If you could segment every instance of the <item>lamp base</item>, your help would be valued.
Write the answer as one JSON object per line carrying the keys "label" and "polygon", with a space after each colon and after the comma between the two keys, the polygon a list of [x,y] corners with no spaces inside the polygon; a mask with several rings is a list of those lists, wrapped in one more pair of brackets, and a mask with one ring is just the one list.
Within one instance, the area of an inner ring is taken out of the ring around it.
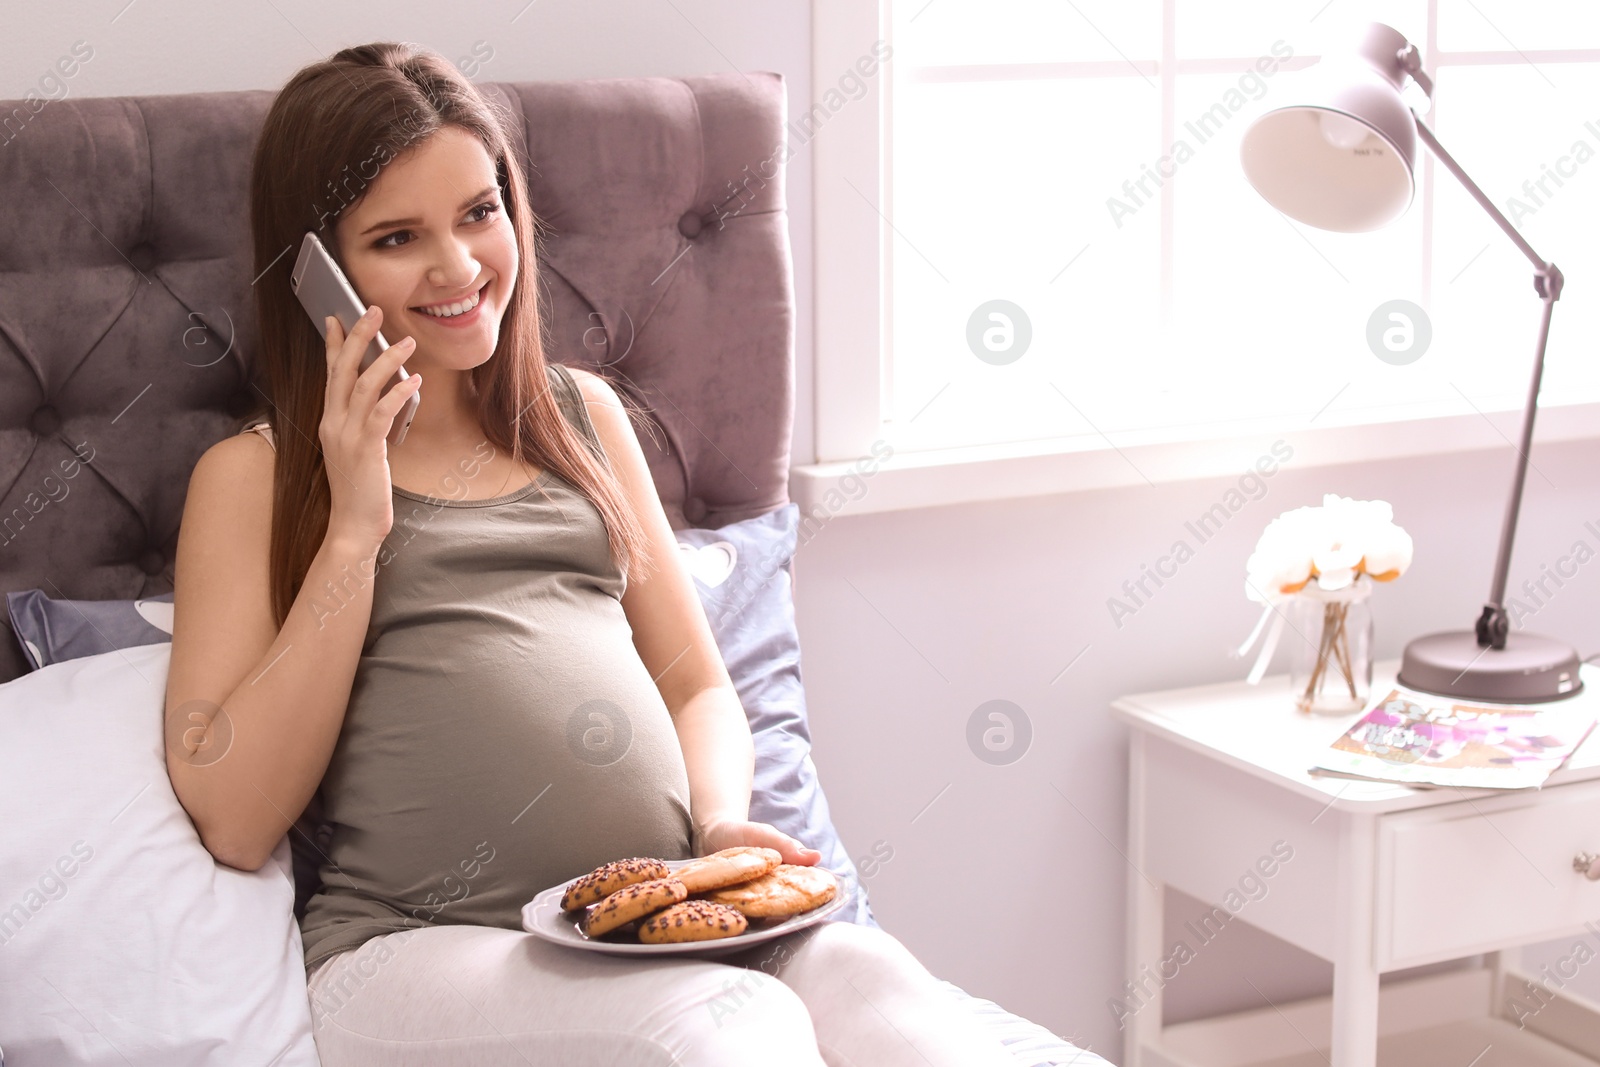
{"label": "lamp base", "polygon": [[1413,639],[1405,648],[1397,683],[1412,689],[1452,698],[1515,704],[1535,704],[1568,698],[1582,691],[1579,656],[1573,648],[1557,640],[1519,631],[1508,633],[1505,649],[1482,648],[1473,632],[1460,631],[1433,634]]}

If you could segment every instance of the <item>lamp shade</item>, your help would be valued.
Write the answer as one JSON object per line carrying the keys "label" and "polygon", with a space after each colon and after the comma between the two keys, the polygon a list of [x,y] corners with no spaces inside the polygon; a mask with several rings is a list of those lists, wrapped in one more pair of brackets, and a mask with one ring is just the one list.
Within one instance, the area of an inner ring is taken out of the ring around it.
{"label": "lamp shade", "polygon": [[1414,115],[1399,95],[1405,74],[1396,57],[1407,44],[1405,37],[1386,25],[1370,24],[1352,56],[1326,59],[1300,76],[1296,102],[1269,111],[1252,122],[1241,142],[1241,163],[1248,180],[1270,204],[1293,219],[1333,232],[1364,232],[1382,227],[1406,211],[1415,192],[1414,169],[1417,135]]}

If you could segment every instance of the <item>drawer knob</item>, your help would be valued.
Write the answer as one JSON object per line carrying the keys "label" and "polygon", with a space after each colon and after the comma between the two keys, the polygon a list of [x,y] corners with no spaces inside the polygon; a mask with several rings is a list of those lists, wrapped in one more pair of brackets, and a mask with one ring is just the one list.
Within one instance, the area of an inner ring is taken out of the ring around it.
{"label": "drawer knob", "polygon": [[1582,874],[1590,881],[1600,880],[1600,855],[1593,854],[1586,852],[1581,852],[1573,859],[1573,867],[1575,871]]}

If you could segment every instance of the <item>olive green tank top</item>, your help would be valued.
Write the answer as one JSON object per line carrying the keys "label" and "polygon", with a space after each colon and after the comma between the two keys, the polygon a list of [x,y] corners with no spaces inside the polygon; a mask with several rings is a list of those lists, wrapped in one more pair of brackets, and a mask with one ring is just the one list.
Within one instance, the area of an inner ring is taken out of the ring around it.
{"label": "olive green tank top", "polygon": [[[394,524],[378,555],[371,617],[341,732],[315,801],[330,831],[319,843],[319,886],[307,902],[301,928],[307,970],[380,934],[441,924],[474,924],[521,930],[521,907],[540,891],[614,859],[639,855],[681,860],[691,855],[690,794],[682,752],[666,705],[636,650],[620,600],[627,584],[612,556],[599,511],[566,480],[546,469],[535,482],[506,495],[478,500],[432,497],[394,488]],[[566,369],[551,363],[551,382],[563,412],[600,456],[604,455],[575,383]],[[467,480],[475,459],[459,466]]]}

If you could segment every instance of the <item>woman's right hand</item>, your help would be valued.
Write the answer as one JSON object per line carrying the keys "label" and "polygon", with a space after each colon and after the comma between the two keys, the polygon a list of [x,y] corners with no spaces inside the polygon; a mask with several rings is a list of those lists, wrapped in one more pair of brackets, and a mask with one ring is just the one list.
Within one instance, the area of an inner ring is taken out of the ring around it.
{"label": "woman's right hand", "polygon": [[330,315],[327,320],[326,347],[329,370],[324,408],[319,433],[331,495],[329,534],[347,537],[375,550],[389,533],[393,522],[392,485],[386,438],[402,405],[420,387],[420,375],[413,375],[384,394],[384,387],[415,349],[415,339],[409,336],[390,346],[364,371],[358,372],[361,358],[381,326],[382,311],[374,304],[346,336],[338,319]]}

